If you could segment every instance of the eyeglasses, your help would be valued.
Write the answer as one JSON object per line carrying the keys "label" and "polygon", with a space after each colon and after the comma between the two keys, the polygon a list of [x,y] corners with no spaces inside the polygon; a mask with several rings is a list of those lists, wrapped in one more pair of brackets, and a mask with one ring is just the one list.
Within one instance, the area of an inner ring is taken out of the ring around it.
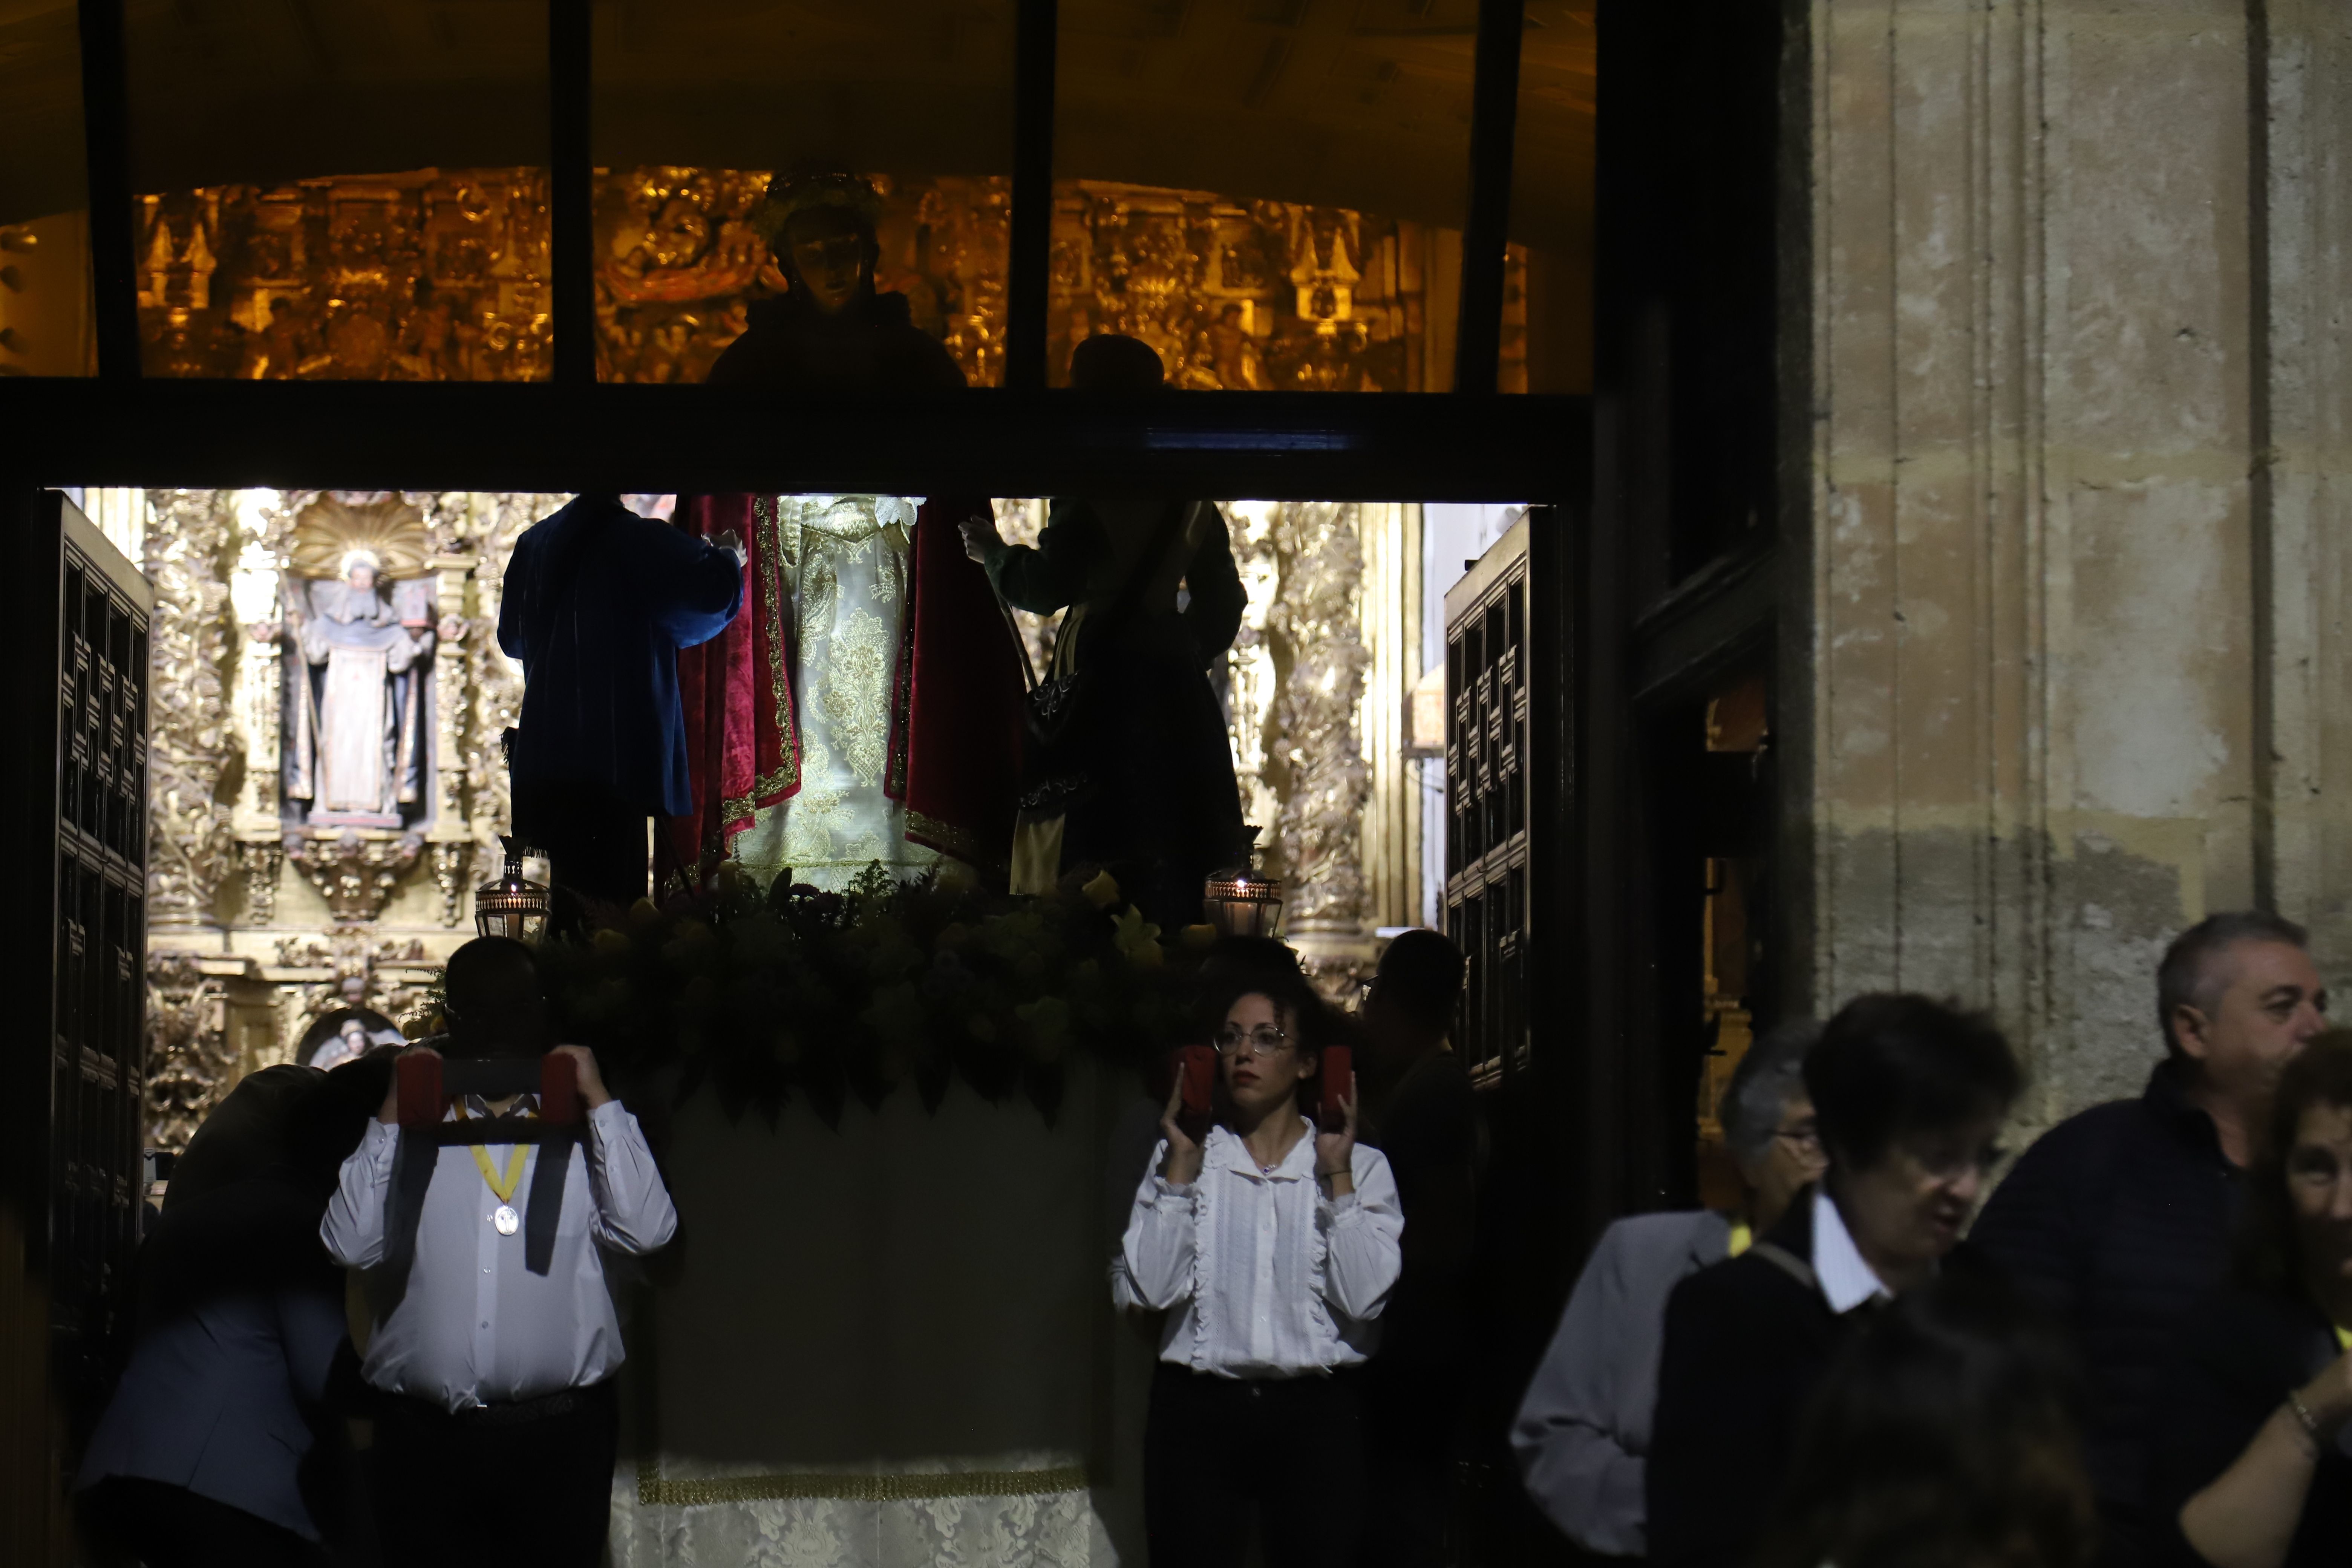
{"label": "eyeglasses", "polygon": [[1809,1124],[1792,1128],[1776,1130],[1772,1137],[1787,1143],[1794,1152],[1808,1157],[1817,1157],[1822,1152],[1823,1145],[1817,1127]]}
{"label": "eyeglasses", "polygon": [[1230,1056],[1237,1054],[1246,1048],[1256,1057],[1270,1057],[1286,1048],[1288,1043],[1284,1031],[1271,1026],[1261,1026],[1253,1030],[1245,1030],[1235,1025],[1226,1025],[1214,1035],[1214,1046],[1220,1055]]}

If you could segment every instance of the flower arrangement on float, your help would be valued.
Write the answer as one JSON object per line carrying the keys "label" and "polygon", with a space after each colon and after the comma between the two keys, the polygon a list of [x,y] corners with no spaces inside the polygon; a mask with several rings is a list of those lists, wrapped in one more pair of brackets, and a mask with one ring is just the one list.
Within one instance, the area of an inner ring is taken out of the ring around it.
{"label": "flower arrangement on float", "polygon": [[541,970],[566,1037],[592,1046],[616,1080],[673,1080],[677,1100],[708,1087],[731,1117],[755,1109],[772,1120],[795,1094],[833,1126],[852,1096],[871,1108],[905,1088],[934,1110],[957,1079],[992,1101],[1021,1092],[1051,1121],[1062,1099],[1065,1064],[1075,1051],[1138,1069],[1160,1059],[1189,1028],[1199,967],[1219,932],[1198,925],[1168,941],[1129,903],[1107,872],[1039,897],[992,893],[951,868],[901,883],[876,864],[845,893],[824,892],[780,874],[767,892],[730,865],[708,895],[656,906],[647,900],[580,941],[551,936],[537,943]]}

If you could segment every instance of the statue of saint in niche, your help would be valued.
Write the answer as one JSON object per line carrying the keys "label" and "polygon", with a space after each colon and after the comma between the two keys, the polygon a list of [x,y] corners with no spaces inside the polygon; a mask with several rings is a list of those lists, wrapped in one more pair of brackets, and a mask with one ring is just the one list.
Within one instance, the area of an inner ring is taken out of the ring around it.
{"label": "statue of saint in niche", "polygon": [[289,655],[284,795],[310,827],[400,828],[416,819],[425,798],[426,748],[433,707],[425,678],[436,643],[434,582],[424,574],[422,521],[411,507],[395,500],[358,507],[325,500],[308,510],[300,521],[283,594],[283,632]]}

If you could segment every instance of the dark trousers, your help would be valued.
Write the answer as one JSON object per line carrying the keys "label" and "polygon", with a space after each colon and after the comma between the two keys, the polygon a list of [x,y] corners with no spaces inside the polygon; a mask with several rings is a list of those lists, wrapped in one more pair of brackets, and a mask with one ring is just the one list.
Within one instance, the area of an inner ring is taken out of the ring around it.
{"label": "dark trousers", "polygon": [[1147,1419],[1144,1456],[1145,1521],[1150,1568],[1238,1568],[1253,1517],[1259,1524],[1262,1560],[1279,1568],[1353,1568],[1359,1552],[1365,1502],[1365,1474],[1358,1373],[1249,1381],[1208,1376],[1163,1362],[1155,1374]]}
{"label": "dark trousers", "polygon": [[1365,1425],[1371,1502],[1362,1560],[1367,1568],[1443,1568],[1447,1562],[1446,1540],[1452,1519],[1452,1495],[1460,1398],[1467,1369],[1456,1363],[1428,1359],[1391,1359],[1384,1352],[1363,1370]]}
{"label": "dark trousers", "polygon": [[596,784],[519,780],[514,788],[513,815],[518,837],[548,854],[553,882],[583,898],[626,907],[648,894],[649,876],[646,832],[647,813]]}
{"label": "dark trousers", "polygon": [[326,1568],[329,1559],[324,1549],[290,1531],[184,1487],[143,1479],[115,1476],[96,1483],[81,1498],[82,1514],[90,1534],[116,1550],[134,1556],[148,1568]]}
{"label": "dark trousers", "polygon": [[374,1448],[375,1509],[389,1568],[597,1568],[605,1541],[617,1447],[617,1386],[610,1380],[594,1386],[526,1403],[451,1412],[426,1401],[386,1395],[376,1413]]}

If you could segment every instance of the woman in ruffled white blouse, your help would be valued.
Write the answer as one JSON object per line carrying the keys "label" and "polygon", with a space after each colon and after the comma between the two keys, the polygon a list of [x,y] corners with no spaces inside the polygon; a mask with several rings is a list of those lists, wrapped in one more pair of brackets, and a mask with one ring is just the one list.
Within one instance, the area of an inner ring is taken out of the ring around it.
{"label": "woman in ruffled white blouse", "polygon": [[1399,1275],[1403,1218],[1385,1157],[1356,1142],[1357,1105],[1347,1100],[1339,1131],[1318,1131],[1300,1110],[1338,1021],[1296,974],[1268,973],[1227,983],[1209,1014],[1220,1058],[1218,1118],[1198,1142],[1180,1125],[1181,1084],[1160,1121],[1161,1140],[1136,1198],[1122,1245],[1127,1286],[1144,1306],[1168,1310],[1144,1438],[1146,1532],[1153,1568],[1213,1568],[1240,1563],[1252,1515],[1259,1521],[1265,1561],[1294,1568],[1351,1564],[1358,1552],[1364,1494],[1364,1459],[1355,1373],[1377,1346],[1377,1319]]}

